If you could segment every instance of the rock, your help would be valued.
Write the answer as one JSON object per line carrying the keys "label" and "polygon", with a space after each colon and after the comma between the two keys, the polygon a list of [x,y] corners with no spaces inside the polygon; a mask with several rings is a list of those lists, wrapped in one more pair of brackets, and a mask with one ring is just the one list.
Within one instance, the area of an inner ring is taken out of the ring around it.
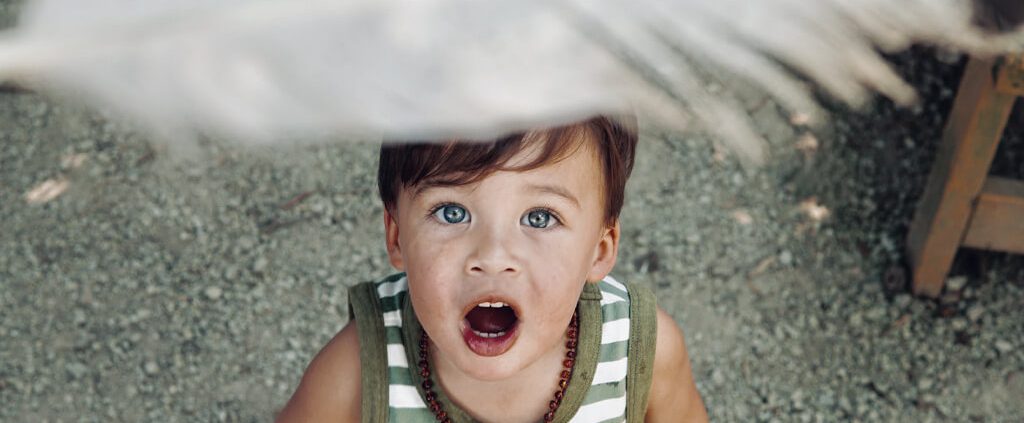
{"label": "rock", "polygon": [[979,305],[975,305],[968,308],[966,313],[967,319],[972,322],[976,322],[981,319],[985,311],[983,307]]}
{"label": "rock", "polygon": [[928,391],[933,387],[934,383],[933,379],[926,377],[922,377],[924,378],[919,379],[917,384],[917,388],[921,391]]}
{"label": "rock", "polygon": [[260,256],[254,262],[252,266],[252,271],[259,273],[264,271],[269,263],[266,257]]}
{"label": "rock", "polygon": [[790,266],[793,262],[793,257],[792,253],[788,250],[782,250],[779,255],[779,261],[781,265],[786,266]]}
{"label": "rock", "polygon": [[951,277],[946,281],[946,289],[949,291],[959,291],[963,289],[966,285],[968,280],[966,276],[957,276]]}
{"label": "rock", "polygon": [[994,343],[995,349],[1001,353],[1001,354],[1005,354],[1010,353],[1014,349],[1012,344],[1004,340],[1000,339]]}
{"label": "rock", "polygon": [[144,371],[149,375],[155,375],[160,372],[160,367],[156,362],[152,361],[147,361],[144,365]]}
{"label": "rock", "polygon": [[222,289],[216,286],[211,286],[204,289],[204,294],[208,299],[213,300],[217,300],[221,298],[222,294]]}

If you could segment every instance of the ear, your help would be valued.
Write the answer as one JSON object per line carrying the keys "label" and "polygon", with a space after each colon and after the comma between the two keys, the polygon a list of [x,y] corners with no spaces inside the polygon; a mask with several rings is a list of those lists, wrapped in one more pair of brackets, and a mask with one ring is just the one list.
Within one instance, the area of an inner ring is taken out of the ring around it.
{"label": "ear", "polygon": [[404,263],[399,242],[399,226],[394,216],[390,210],[385,207],[383,214],[386,240],[386,248],[389,258],[389,260],[393,267],[400,271],[404,271]]}
{"label": "ear", "polygon": [[599,239],[594,251],[594,256],[590,271],[587,277],[587,281],[592,282],[598,282],[610,273],[616,262],[619,241],[620,227],[619,221],[617,219],[612,226],[603,228],[601,237]]}

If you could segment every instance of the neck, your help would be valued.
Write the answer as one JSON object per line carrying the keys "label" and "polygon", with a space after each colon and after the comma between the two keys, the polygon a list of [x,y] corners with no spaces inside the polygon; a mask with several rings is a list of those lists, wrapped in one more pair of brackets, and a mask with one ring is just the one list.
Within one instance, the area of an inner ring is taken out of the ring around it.
{"label": "neck", "polygon": [[[523,370],[506,379],[494,381],[485,381],[474,378],[462,372],[443,357],[433,344],[430,345],[430,355],[434,357],[433,364],[436,368],[436,379],[452,402],[478,420],[489,422],[510,422],[537,421],[548,411],[551,398],[556,389],[566,352],[565,343],[567,339],[564,335],[562,340]],[[508,404],[518,404],[509,408]]]}

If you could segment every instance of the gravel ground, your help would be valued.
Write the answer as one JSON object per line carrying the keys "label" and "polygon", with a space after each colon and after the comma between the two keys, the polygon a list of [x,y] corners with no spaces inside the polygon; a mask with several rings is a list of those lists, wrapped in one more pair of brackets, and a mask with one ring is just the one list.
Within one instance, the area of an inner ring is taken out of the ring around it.
{"label": "gravel ground", "polygon": [[[375,195],[375,143],[330,145],[254,152],[206,142],[197,156],[177,161],[145,138],[92,113],[49,102],[32,94],[0,94],[0,383],[0,422],[112,421],[268,421],[286,401],[311,357],[347,320],[346,287],[390,272],[382,242],[381,207]],[[644,134],[623,214],[623,243],[616,276],[649,284],[685,331],[698,384],[714,421],[1024,421],[1024,258],[964,250],[957,259],[952,293],[939,302],[909,296],[902,266],[902,244],[962,68],[960,58],[923,49],[893,57],[903,74],[922,91],[920,107],[898,110],[881,99],[858,113],[836,106],[831,124],[813,134],[791,123],[776,105],[754,90],[738,88],[758,126],[772,143],[773,161],[760,169],[746,170],[701,137]],[[1017,113],[994,170],[1000,175],[1024,177],[1021,113]],[[0,24],[10,24],[11,3],[0,3]],[[47,202],[37,189],[47,181],[51,193],[66,190]]]}

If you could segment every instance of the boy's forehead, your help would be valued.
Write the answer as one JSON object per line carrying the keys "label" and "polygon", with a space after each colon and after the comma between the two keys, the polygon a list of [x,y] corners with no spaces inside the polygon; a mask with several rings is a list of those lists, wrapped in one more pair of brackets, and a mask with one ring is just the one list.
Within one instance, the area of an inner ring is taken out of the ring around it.
{"label": "boy's forehead", "polygon": [[469,192],[476,190],[486,180],[501,174],[504,180],[518,180],[517,186],[520,191],[539,194],[549,194],[562,197],[579,207],[581,202],[578,196],[584,191],[596,190],[603,196],[603,179],[598,156],[593,146],[586,145],[590,142],[582,142],[578,148],[574,148],[561,157],[545,158],[535,168],[522,170],[508,170],[534,161],[544,149],[535,147],[519,151],[505,166],[478,174],[471,174],[460,171],[454,171],[427,178],[412,186],[402,188],[414,199],[437,189],[449,188]]}

